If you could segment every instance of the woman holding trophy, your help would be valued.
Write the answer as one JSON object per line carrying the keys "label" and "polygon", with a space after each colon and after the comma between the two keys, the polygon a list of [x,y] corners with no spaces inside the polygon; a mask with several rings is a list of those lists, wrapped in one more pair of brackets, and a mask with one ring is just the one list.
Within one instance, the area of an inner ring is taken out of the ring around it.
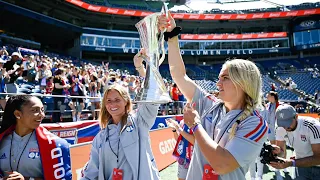
{"label": "woman holding trophy", "polygon": [[186,71],[180,51],[178,39],[178,35],[181,29],[175,25],[175,21],[169,12],[168,18],[164,16],[159,16],[159,24],[162,29],[167,29],[168,51],[168,58],[171,76],[181,91],[189,102],[184,109],[184,122],[194,131],[195,141],[194,151],[187,176],[186,180],[204,179],[245,180],[245,175],[248,170],[249,166],[257,157],[267,137],[267,127],[266,123],[255,109],[261,104],[261,77],[260,72],[255,64],[247,60],[236,59],[225,62],[220,72],[217,86],[219,90],[219,94],[217,98],[209,94],[202,89],[192,80],[186,75]]}
{"label": "woman holding trophy", "polygon": [[[93,141],[91,150],[90,159],[84,169],[82,180],[89,179],[104,179],[108,180],[115,179],[135,180],[150,179],[156,180],[160,179],[159,174],[151,149],[149,138],[149,131],[153,124],[157,114],[159,106],[152,104],[139,104],[138,108],[136,112],[132,112],[132,102],[129,93],[123,86],[117,85],[112,85],[105,91],[102,102],[99,119],[102,130],[98,133]],[[136,67],[142,66],[138,71],[143,73],[145,70],[142,64],[142,60],[141,56],[146,52],[142,50],[135,56],[134,60]]]}

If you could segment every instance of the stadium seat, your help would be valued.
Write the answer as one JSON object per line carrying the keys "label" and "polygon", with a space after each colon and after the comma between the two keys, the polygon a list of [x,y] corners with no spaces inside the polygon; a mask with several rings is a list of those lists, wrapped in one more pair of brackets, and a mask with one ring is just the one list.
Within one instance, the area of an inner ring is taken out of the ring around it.
{"label": "stadium seat", "polygon": [[282,74],[278,76],[283,80],[287,79],[287,78],[291,77],[293,81],[297,84],[297,89],[300,89],[304,91],[308,94],[314,94],[317,89],[319,89],[320,85],[320,80],[317,78],[312,78],[309,72],[307,72],[303,73],[287,74]]}

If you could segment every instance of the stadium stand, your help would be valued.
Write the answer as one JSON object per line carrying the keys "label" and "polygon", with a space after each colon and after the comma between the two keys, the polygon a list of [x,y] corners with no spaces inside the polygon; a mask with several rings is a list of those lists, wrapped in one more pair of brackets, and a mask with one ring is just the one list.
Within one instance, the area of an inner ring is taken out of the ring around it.
{"label": "stadium stand", "polygon": [[319,78],[313,78],[311,73],[307,72],[302,72],[304,73],[296,73],[280,74],[279,77],[283,80],[290,78],[297,84],[297,88],[304,91],[304,92],[308,94],[312,94],[317,90],[318,90],[320,86],[320,82]]}

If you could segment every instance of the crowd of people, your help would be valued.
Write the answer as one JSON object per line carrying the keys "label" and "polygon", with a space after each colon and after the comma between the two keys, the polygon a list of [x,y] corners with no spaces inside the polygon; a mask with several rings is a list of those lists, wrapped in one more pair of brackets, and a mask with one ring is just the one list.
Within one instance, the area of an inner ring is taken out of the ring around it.
{"label": "crowd of people", "polygon": [[[53,98],[53,105],[52,122],[60,122],[64,120],[61,117],[60,107],[64,104],[69,106],[72,111],[72,120],[76,121],[80,120],[82,111],[85,109],[91,110],[91,119],[97,119],[99,115],[100,104],[104,91],[110,86],[114,84],[118,84],[125,87],[129,93],[132,101],[141,88],[143,81],[143,77],[138,75],[130,74],[126,71],[122,72],[118,69],[109,68],[109,63],[102,62],[100,65],[89,63],[74,64],[72,60],[60,59],[55,57],[32,55],[26,55],[23,57],[20,52],[13,52],[10,57],[9,54],[4,48],[0,52],[0,67],[2,74],[2,85],[0,89],[1,93],[26,93],[25,89],[23,85],[26,84],[39,89],[39,91],[34,91],[38,94],[55,95]],[[179,114],[182,112],[184,97],[175,83],[165,80],[166,87],[174,102],[161,106],[159,113],[163,115],[170,114]],[[3,94],[0,100],[1,106],[4,110],[6,94]]]}
{"label": "crowd of people", "polygon": [[[246,174],[251,166],[255,166],[255,161],[259,156],[264,143],[270,141],[274,150],[269,155],[276,158],[267,164],[276,169],[283,169],[289,167],[295,167],[296,179],[318,179],[320,172],[320,122],[312,117],[300,117],[293,107],[287,104],[281,104],[277,92],[272,91],[267,94],[268,103],[265,107],[263,103],[262,90],[262,81],[260,71],[252,61],[240,59],[229,60],[224,63],[219,73],[217,85],[219,92],[214,95],[208,93],[187,76],[185,66],[180,52],[177,33],[168,38],[168,61],[172,78],[175,84],[172,89],[177,94],[182,93],[187,100],[187,104],[183,108],[183,122],[178,123],[171,119],[166,120],[178,139],[174,153],[180,160],[179,179],[193,180],[197,179],[210,180],[214,179],[229,180],[245,180]],[[149,131],[157,115],[160,105],[149,103],[137,103],[137,109],[133,111],[128,77],[108,69],[105,64],[97,66],[87,64],[80,68],[67,61],[53,61],[46,57],[28,57],[27,62],[21,61],[22,57],[17,53],[13,53],[11,59],[3,64],[3,71],[4,83],[8,92],[16,91],[15,80],[27,70],[27,79],[32,78],[28,69],[24,69],[26,65],[34,68],[35,76],[42,89],[49,89],[53,95],[63,95],[68,94],[81,97],[88,91],[92,99],[101,99],[101,105],[99,113],[97,114],[101,129],[93,141],[89,160],[83,169],[81,180],[94,179],[120,179],[129,180],[160,179],[159,173],[151,148]],[[44,106],[38,98],[28,95],[16,95],[10,97],[6,103],[0,131],[0,177],[7,180],[72,179],[69,147],[64,140],[55,136],[39,125],[44,117]],[[159,16],[159,29],[174,33],[176,26],[175,21],[169,13],[169,19],[165,16]],[[141,57],[145,57],[146,53],[142,50],[133,58],[136,69],[140,76],[145,76],[146,70]],[[55,99],[55,105],[59,107],[59,102],[67,103],[73,108],[77,100],[82,109],[84,102],[81,98],[65,102],[65,97]],[[296,157],[286,157],[286,140],[295,149]],[[255,174],[255,168],[251,168],[251,175],[253,179],[262,179],[261,169]],[[45,85],[41,84],[43,78],[47,78],[52,77]],[[74,112],[73,116],[76,120],[79,116]],[[131,82],[141,79],[135,77]]]}

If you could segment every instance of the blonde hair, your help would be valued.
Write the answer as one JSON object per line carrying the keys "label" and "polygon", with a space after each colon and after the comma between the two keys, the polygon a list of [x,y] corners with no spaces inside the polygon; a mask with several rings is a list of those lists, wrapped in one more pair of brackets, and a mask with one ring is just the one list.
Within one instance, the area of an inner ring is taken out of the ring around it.
{"label": "blonde hair", "polygon": [[244,91],[245,95],[244,102],[245,100],[245,105],[242,113],[236,122],[232,126],[230,135],[230,139],[234,137],[238,124],[243,120],[250,116],[256,108],[258,108],[261,104],[262,87],[262,83],[260,71],[256,65],[252,62],[248,60],[238,59],[234,59],[224,63],[223,67],[228,69],[229,76],[231,80],[236,86],[236,88],[240,87]]}
{"label": "blonde hair", "polygon": [[108,111],[107,112],[106,106],[105,106],[108,93],[112,90],[116,90],[120,95],[127,103],[125,107],[125,113],[122,118],[121,121],[121,131],[122,129],[126,123],[128,116],[129,113],[132,109],[132,103],[128,92],[123,86],[116,84],[110,86],[105,90],[103,98],[101,104],[100,108],[101,106],[99,117],[100,128],[107,128],[105,127],[109,124],[112,117]]}

